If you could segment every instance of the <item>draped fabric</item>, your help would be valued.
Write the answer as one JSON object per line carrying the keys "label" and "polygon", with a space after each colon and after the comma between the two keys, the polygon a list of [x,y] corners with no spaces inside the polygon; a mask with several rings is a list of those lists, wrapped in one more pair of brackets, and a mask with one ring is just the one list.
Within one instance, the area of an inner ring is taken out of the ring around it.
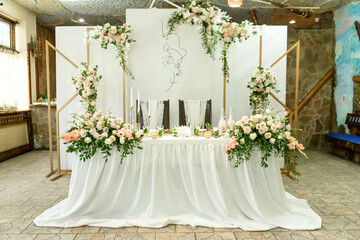
{"label": "draped fabric", "polygon": [[[163,125],[164,105],[164,101],[150,100],[148,101],[141,101],[141,109],[143,116],[143,122],[144,126],[150,126],[150,129],[157,129],[158,124],[159,125]],[[148,115],[149,103],[150,105],[150,115],[151,113],[150,121],[150,125],[148,119]]]}
{"label": "draped fabric", "polygon": [[201,100],[184,100],[185,115],[186,119],[186,123],[193,127],[197,125],[198,126],[202,127],[204,125],[205,121],[205,117],[206,111],[207,101]]}
{"label": "draped fabric", "polygon": [[68,198],[49,209],[33,220],[37,226],[74,227],[85,225],[109,227],[139,226],[146,227],[161,227],[170,224],[185,224],[227,228],[241,228],[245,230],[259,231],[279,227],[291,229],[308,230],[321,228],[321,219],[309,206],[306,200],[298,199],[285,192],[279,168],[279,159],[270,156],[268,168],[261,168],[260,163],[260,152],[254,152],[250,160],[236,168],[228,161],[224,149],[230,139],[220,139],[188,138],[181,140],[177,138],[164,137],[156,140],[146,139],[142,142],[143,150],[137,150],[120,164],[120,153],[113,149],[111,159],[106,164],[99,150],[92,159],[85,162],[75,160],[73,168]]}

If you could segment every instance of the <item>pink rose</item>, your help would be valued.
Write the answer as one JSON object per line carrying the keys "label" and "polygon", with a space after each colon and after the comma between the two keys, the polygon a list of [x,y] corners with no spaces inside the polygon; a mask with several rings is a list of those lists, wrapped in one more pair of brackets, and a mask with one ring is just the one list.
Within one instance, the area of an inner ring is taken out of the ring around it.
{"label": "pink rose", "polygon": [[116,35],[115,37],[115,41],[118,42],[120,42],[121,38],[120,35]]}
{"label": "pink rose", "polygon": [[213,23],[217,22],[219,20],[216,18],[214,18],[210,21]]}
{"label": "pink rose", "polygon": [[103,121],[104,119],[104,117],[102,115],[100,118],[99,116],[99,121]]}
{"label": "pink rose", "polygon": [[245,127],[244,129],[244,133],[247,134],[249,134],[251,132],[251,128],[249,127]]}
{"label": "pink rose", "polygon": [[90,102],[91,106],[93,106],[97,103],[94,101],[92,101]]}
{"label": "pink rose", "polygon": [[209,10],[209,12],[213,12],[214,8],[213,10],[213,7],[211,7],[207,10]]}
{"label": "pink rose", "polygon": [[84,87],[90,87],[91,86],[91,82],[88,81],[84,81]]}
{"label": "pink rose", "polygon": [[117,29],[115,28],[113,28],[109,31],[113,34],[116,34],[117,33]]}
{"label": "pink rose", "polygon": [[251,116],[251,121],[256,122],[260,121],[259,120],[257,116]]}
{"label": "pink rose", "polygon": [[284,113],[285,116],[288,116],[289,114],[288,110],[287,112],[286,110]]}
{"label": "pink rose", "polygon": [[272,78],[272,76],[269,72],[269,74],[267,74],[268,78]]}
{"label": "pink rose", "polygon": [[301,151],[305,150],[305,146],[304,148],[303,144],[298,144],[297,146]]}
{"label": "pink rose", "polygon": [[125,47],[122,47],[121,50],[124,51],[125,51]]}
{"label": "pink rose", "polygon": [[261,79],[257,79],[257,83],[261,84],[260,83],[263,81]]}
{"label": "pink rose", "polygon": [[103,39],[104,37],[104,31],[101,31],[100,34],[100,39]]}
{"label": "pink rose", "polygon": [[88,120],[86,121],[85,122],[86,127],[87,126],[91,124],[92,123]]}
{"label": "pink rose", "polygon": [[114,142],[116,139],[114,135],[112,135],[109,137],[112,142]]}
{"label": "pink rose", "polygon": [[90,72],[89,70],[89,74],[92,76],[96,74],[95,73],[92,69]]}
{"label": "pink rose", "polygon": [[192,8],[192,11],[195,13],[199,12],[199,7],[196,7]]}
{"label": "pink rose", "polygon": [[110,32],[107,36],[108,36],[109,40],[112,40],[112,36]]}
{"label": "pink rose", "polygon": [[234,31],[230,30],[228,32],[228,36],[232,36],[233,32]]}
{"label": "pink rose", "polygon": [[295,148],[295,143],[291,143],[286,146],[288,146],[290,150],[294,150]]}
{"label": "pink rose", "polygon": [[266,132],[268,133],[264,133],[266,134],[264,135],[266,139],[270,139],[272,134],[270,132]]}
{"label": "pink rose", "polygon": [[85,80],[85,78],[86,77],[82,76],[80,78],[81,81]]}

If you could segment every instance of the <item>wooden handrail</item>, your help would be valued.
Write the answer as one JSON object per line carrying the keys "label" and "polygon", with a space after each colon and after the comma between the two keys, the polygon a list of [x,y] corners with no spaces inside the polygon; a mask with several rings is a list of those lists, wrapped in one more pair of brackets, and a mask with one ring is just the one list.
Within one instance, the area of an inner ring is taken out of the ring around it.
{"label": "wooden handrail", "polygon": [[302,101],[299,105],[298,110],[299,111],[301,110],[320,89],[326,82],[330,79],[334,72],[333,68],[331,68],[324,76],[314,87]]}

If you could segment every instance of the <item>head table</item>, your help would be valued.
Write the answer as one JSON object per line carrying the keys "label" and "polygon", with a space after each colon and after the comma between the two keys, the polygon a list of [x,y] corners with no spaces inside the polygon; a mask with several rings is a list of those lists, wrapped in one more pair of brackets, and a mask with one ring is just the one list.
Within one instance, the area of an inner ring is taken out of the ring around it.
{"label": "head table", "polygon": [[47,210],[34,220],[36,226],[73,227],[87,225],[92,226],[115,227],[133,226],[152,227],[161,227],[170,224],[188,224],[194,226],[198,225],[210,227],[231,228],[240,228],[253,231],[266,230],[277,227],[291,229],[308,230],[321,228],[321,218],[309,206],[306,200],[298,199],[285,192],[279,168],[279,159],[272,156],[269,160],[269,168],[260,167],[260,152],[254,152],[250,160],[236,168],[228,161],[224,149],[231,139],[217,138],[206,139],[202,137],[177,138],[170,136],[164,136],[158,139],[144,139],[141,145],[144,149],[134,151],[134,155],[128,156],[120,165],[120,154],[115,148],[106,164],[99,150],[92,159],[85,162],[75,160],[72,173],[68,198]]}

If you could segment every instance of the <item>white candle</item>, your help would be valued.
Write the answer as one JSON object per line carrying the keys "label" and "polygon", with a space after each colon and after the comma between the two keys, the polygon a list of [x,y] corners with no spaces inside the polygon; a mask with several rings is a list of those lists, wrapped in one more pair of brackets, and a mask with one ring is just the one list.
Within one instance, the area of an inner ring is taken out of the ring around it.
{"label": "white candle", "polygon": [[151,114],[151,110],[150,105],[151,107],[150,99],[148,102],[148,113],[149,117]]}
{"label": "white candle", "polygon": [[131,86],[131,88],[130,92],[131,90],[130,95],[130,107],[133,107],[133,89]]}
{"label": "white candle", "polygon": [[140,92],[138,89],[138,107],[137,111],[140,111]]}

